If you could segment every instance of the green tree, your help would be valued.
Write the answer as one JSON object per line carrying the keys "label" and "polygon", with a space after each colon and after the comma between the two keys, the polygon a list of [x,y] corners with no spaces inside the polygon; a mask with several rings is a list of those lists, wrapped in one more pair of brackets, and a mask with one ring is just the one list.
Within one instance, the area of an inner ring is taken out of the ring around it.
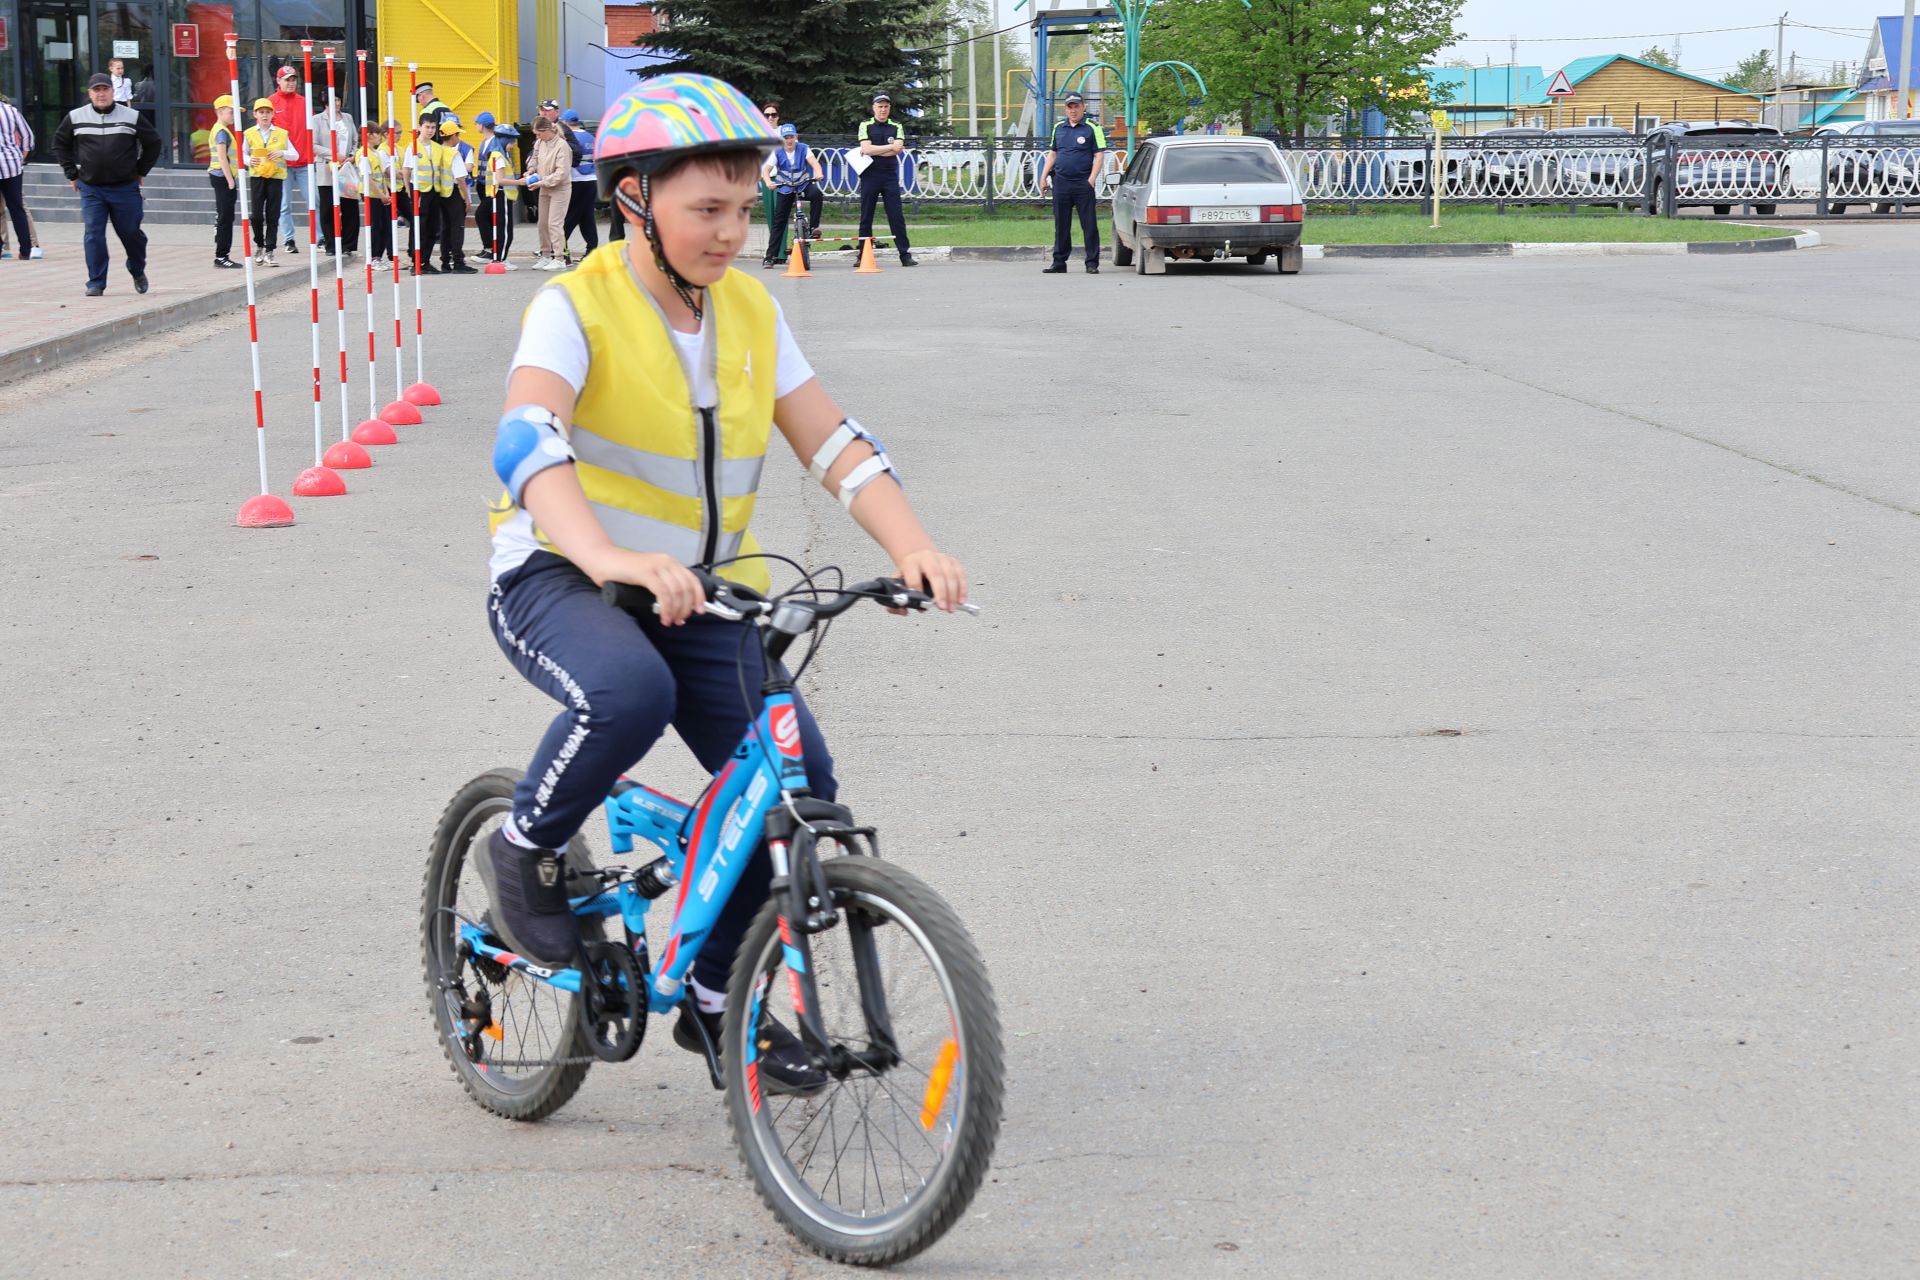
{"label": "green tree", "polygon": [[1738,62],[1735,71],[1723,82],[1733,87],[1749,92],[1771,91],[1775,86],[1775,66],[1771,51],[1762,49]]}
{"label": "green tree", "polygon": [[1177,59],[1191,64],[1206,79],[1205,101],[1189,102],[1171,76],[1154,79],[1144,91],[1141,114],[1149,128],[1163,128],[1186,116],[1235,117],[1249,130],[1268,121],[1282,135],[1306,134],[1322,121],[1353,108],[1378,107],[1401,126],[1429,107],[1427,82],[1419,69],[1457,39],[1455,24],[1464,0],[1396,0],[1390,7],[1375,0],[1251,0],[1251,7],[1214,0],[1162,0],[1152,9],[1141,37],[1144,60]]}
{"label": "green tree", "polygon": [[874,3],[869,0],[664,0],[656,6],[665,28],[647,42],[680,55],[659,69],[666,72],[699,72],[729,81],[758,102],[778,100],[785,120],[812,134],[849,134],[868,116],[871,94],[882,89],[892,97],[896,117],[907,117],[910,133],[945,133],[947,44],[957,37],[947,3],[923,2]]}
{"label": "green tree", "polygon": [[1673,56],[1661,46],[1655,45],[1642,51],[1639,56],[1641,60],[1655,65],[1672,69],[1677,69],[1678,65]]}

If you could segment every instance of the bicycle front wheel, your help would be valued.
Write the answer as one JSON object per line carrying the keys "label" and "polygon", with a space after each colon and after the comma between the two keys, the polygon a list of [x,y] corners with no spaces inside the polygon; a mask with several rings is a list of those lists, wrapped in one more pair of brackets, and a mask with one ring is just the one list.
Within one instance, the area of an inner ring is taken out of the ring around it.
{"label": "bicycle front wheel", "polygon": [[730,1122],[743,1162],[764,1200],[790,1231],[815,1251],[837,1261],[880,1266],[912,1256],[936,1242],[962,1215],[986,1174],[1002,1116],[1004,1071],[997,1011],[984,963],[952,909],[928,886],[897,867],[861,855],[828,860],[822,865],[842,921],[809,941],[823,1024],[831,1040],[862,1056],[876,1051],[862,997],[882,996],[898,1062],[885,1070],[854,1069],[810,1097],[767,1094],[745,1060],[748,1037],[761,1038],[777,1004],[792,1015],[775,902],[766,904],[743,940],[731,976],[721,1052]]}

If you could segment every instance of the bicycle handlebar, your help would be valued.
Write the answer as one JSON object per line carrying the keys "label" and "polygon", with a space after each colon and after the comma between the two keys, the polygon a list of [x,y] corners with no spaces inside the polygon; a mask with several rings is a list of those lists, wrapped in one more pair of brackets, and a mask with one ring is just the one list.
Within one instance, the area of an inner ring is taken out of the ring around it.
{"label": "bicycle handlebar", "polygon": [[[772,601],[752,589],[697,568],[690,570],[703,585],[708,613],[728,621],[772,618],[777,628],[795,634],[810,628],[814,621],[835,618],[865,599],[887,607],[923,611],[935,602],[931,595],[905,586],[899,579],[878,578],[856,583],[824,598],[791,597]],[[609,581],[601,587],[605,603],[635,614],[657,613],[657,602],[652,592],[637,585]],[[971,603],[959,606],[964,612],[977,615],[980,609]],[[780,617],[785,610],[797,610],[799,616]]]}

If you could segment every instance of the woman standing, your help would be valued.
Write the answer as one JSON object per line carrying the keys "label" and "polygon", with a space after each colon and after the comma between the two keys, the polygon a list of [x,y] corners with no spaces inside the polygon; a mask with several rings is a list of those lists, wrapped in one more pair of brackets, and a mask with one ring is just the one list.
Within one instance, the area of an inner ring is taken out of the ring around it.
{"label": "woman standing", "polygon": [[571,151],[556,122],[541,118],[534,121],[535,141],[525,181],[526,186],[539,191],[539,256],[533,265],[536,270],[561,270],[566,265],[563,260],[565,220],[571,198]]}

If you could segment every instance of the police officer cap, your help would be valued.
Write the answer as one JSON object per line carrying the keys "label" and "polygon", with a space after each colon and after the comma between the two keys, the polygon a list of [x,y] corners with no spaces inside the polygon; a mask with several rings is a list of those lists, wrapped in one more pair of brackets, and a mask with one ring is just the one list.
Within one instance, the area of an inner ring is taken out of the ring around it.
{"label": "police officer cap", "polygon": [[431,81],[421,82],[415,87],[414,92],[417,95],[423,93],[432,95],[434,87]]}
{"label": "police officer cap", "polygon": [[1084,105],[1084,98],[1079,92],[1068,92],[1064,98],[1064,104],[1069,105]]}
{"label": "police officer cap", "polygon": [[890,96],[883,91],[875,93],[871,101],[875,104],[882,103],[891,103]]}

